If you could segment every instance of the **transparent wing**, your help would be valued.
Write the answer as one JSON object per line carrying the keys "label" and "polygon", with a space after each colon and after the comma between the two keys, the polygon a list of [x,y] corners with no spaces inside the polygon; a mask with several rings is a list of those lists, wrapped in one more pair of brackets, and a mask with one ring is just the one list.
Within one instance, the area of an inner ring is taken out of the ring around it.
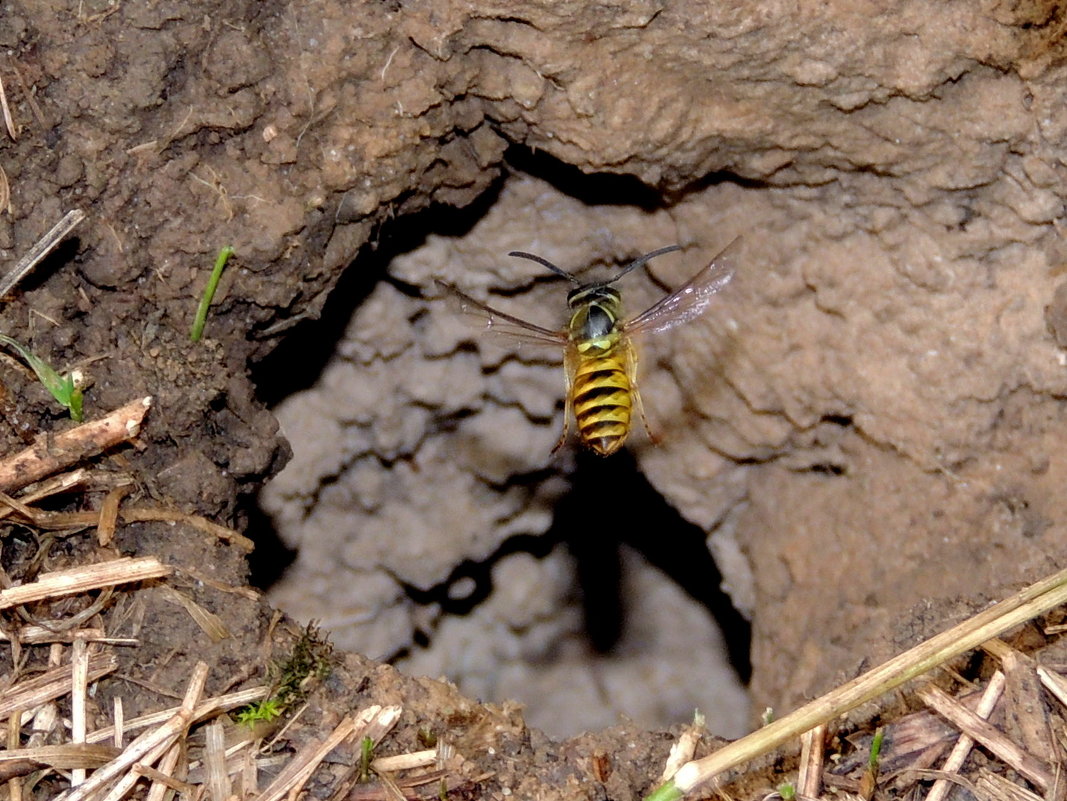
{"label": "transparent wing", "polygon": [[735,269],[734,257],[739,239],[735,239],[704,268],[685,284],[625,324],[624,329],[629,335],[659,333],[692,320],[704,313],[717,293],[727,285],[733,277]]}
{"label": "transparent wing", "polygon": [[547,329],[493,308],[476,300],[448,283],[436,279],[437,286],[442,289],[461,313],[485,332],[502,335],[525,342],[561,347],[566,346],[569,340],[565,331]]}

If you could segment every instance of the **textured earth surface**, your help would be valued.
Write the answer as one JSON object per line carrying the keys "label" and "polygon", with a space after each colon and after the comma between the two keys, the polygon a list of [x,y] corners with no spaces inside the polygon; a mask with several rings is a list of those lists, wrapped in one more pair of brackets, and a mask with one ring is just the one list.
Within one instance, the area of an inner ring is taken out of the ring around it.
{"label": "textured earth surface", "polygon": [[[547,325],[557,320],[561,288],[505,252],[531,250],[571,269],[611,270],[638,254],[677,241],[684,251],[655,261],[631,286],[634,308],[690,275],[738,235],[738,277],[709,316],[647,346],[643,389],[664,444],[652,449],[635,436],[634,460],[656,491],[706,534],[737,604],[753,619],[752,709],[787,709],[1063,563],[1067,301],[1062,238],[1067,134],[1063,7],[1055,3],[649,2],[619,4],[486,2],[248,2],[12,3],[3,7],[1,76],[12,122],[0,137],[0,254],[7,269],[69,208],[82,207],[90,218],[0,306],[0,329],[60,366],[85,368],[90,417],[147,393],[157,398],[139,449],[125,457],[156,498],[264,534],[249,499],[289,453],[266,401],[294,390],[313,353],[263,359],[310,329],[337,283],[355,314],[332,364],[306,392],[317,407],[291,434],[299,467],[264,500],[283,539],[301,551],[278,596],[336,600],[337,624],[375,632],[361,648],[379,657],[446,630],[444,617],[411,604],[412,592],[442,585],[464,561],[484,562],[515,537],[545,533],[573,475],[571,455],[549,456],[559,427],[559,369],[547,355],[481,344],[456,321],[431,284],[435,276]],[[535,639],[566,637],[573,601],[523,607],[523,581],[567,595],[566,565],[552,556],[493,567],[516,597],[496,599],[506,628],[521,610]],[[4,362],[0,439],[5,453],[63,421],[33,378]],[[208,268],[224,244],[236,247],[201,344],[191,348],[187,333]],[[649,788],[640,771],[614,776],[612,798],[635,797]],[[181,546],[149,527],[133,551]],[[242,574],[239,557],[199,553],[191,557]],[[626,521],[626,498],[597,498]],[[545,773],[541,797],[567,791]],[[339,538],[316,546],[311,523]]]}

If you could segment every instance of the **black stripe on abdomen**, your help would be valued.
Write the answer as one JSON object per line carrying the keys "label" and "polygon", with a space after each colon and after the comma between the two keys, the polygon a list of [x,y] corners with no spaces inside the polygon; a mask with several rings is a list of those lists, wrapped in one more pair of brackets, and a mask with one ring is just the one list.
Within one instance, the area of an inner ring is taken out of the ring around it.
{"label": "black stripe on abdomen", "polygon": [[600,455],[609,455],[621,447],[629,431],[632,412],[632,387],[627,373],[615,358],[597,358],[579,366],[572,387],[572,402],[579,435],[583,443]]}

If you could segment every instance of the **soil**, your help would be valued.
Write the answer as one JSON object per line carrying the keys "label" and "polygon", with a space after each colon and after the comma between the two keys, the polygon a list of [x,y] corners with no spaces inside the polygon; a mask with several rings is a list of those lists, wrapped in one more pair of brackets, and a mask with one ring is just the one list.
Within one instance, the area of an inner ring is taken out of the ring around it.
{"label": "soil", "polygon": [[[369,656],[393,655],[444,624],[417,616],[409,593],[442,585],[464,561],[485,562],[516,536],[542,536],[576,475],[575,457],[550,454],[560,424],[558,365],[543,356],[491,351],[453,319],[431,281],[436,276],[550,326],[562,289],[505,252],[533,251],[567,268],[610,272],[640,254],[677,241],[684,251],[655,261],[630,289],[639,300],[680,284],[738,236],[737,275],[713,312],[648,347],[642,389],[664,442],[656,449],[634,435],[634,468],[687,520],[705,533],[736,605],[752,618],[752,709],[787,709],[1063,564],[1065,343],[1062,234],[1067,136],[1062,9],[1054,4],[901,2],[804,4],[369,2],[70,2],[5,4],[0,32],[0,78],[11,121],[0,137],[0,253],[6,270],[72,207],[89,218],[0,303],[0,330],[60,369],[82,369],[89,419],[149,394],[154,405],[137,441],[95,462],[96,484],[57,507],[97,506],[116,481],[133,481],[136,498],[230,525],[265,544],[272,526],[300,554],[279,592],[340,599],[374,620],[378,639],[358,646]],[[215,642],[158,587],[123,590],[107,613],[108,634],[139,638],[95,700],[102,718],[120,694],[130,717],[181,691],[197,659],[210,663],[210,693],[255,679],[300,633],[250,590],[246,551],[185,524],[127,523],[105,551],[83,530],[40,545],[35,529],[5,524],[2,567],[14,579],[111,554],[157,555],[180,570],[171,586],[220,618],[231,635]],[[396,752],[416,749],[419,727],[444,735],[492,777],[463,790],[471,796],[638,798],[657,783],[673,737],[626,724],[555,743],[527,725],[514,706],[469,702],[453,688],[346,653],[289,738],[297,748],[351,707],[396,699],[405,709]],[[0,454],[10,454],[73,423],[12,351],[0,363]],[[291,456],[269,402],[302,388],[318,398],[295,445],[297,466],[265,502],[273,522],[255,512],[254,494]],[[336,286],[356,314],[339,352],[358,382],[329,384],[314,324]],[[234,246],[200,343],[188,331],[216,252]],[[613,520],[635,520],[622,498],[594,499]],[[341,541],[306,542],[317,514]],[[560,603],[532,615],[555,637]],[[776,781],[769,777],[733,791],[756,796]]]}

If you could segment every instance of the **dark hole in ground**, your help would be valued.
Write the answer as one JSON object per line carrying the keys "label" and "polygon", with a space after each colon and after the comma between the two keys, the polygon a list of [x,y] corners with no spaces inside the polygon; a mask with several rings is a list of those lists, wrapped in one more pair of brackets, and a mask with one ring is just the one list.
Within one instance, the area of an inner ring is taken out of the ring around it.
{"label": "dark hole in ground", "polygon": [[511,145],[506,152],[506,161],[512,172],[523,173],[535,176],[549,183],[559,191],[577,199],[589,206],[603,205],[634,206],[647,211],[658,209],[667,204],[661,194],[632,175],[611,173],[585,173],[575,166],[563,163],[544,151],[534,151],[521,145]]}
{"label": "dark hole in ground", "polygon": [[[259,399],[272,409],[288,397],[313,386],[336,350],[356,310],[369,296],[380,281],[391,281],[402,293],[417,294],[419,289],[393,280],[387,274],[388,265],[395,257],[420,247],[431,233],[460,237],[484,216],[499,194],[500,182],[466,208],[433,207],[420,214],[393,221],[383,227],[379,237],[361,253],[343,273],[327,299],[318,318],[305,320],[288,332],[275,349],[252,369],[252,377]],[[240,511],[248,523],[248,534],[257,544],[249,559],[250,585],[266,591],[279,579],[297,555],[281,541],[270,519],[261,509],[258,497],[252,496]]]}
{"label": "dark hole in ground", "polygon": [[[630,454],[624,451],[605,459],[581,452],[570,493],[558,504],[552,528],[543,536],[521,535],[510,538],[484,562],[466,561],[456,567],[446,581],[425,591],[406,585],[407,592],[417,603],[438,603],[446,614],[466,615],[492,593],[491,569],[499,559],[519,551],[542,558],[560,544],[566,544],[575,559],[590,644],[598,652],[609,653],[623,634],[626,614],[620,546],[631,546],[707,608],[722,629],[731,662],[743,683],[749,681],[751,628],[720,588],[722,578],[707,548],[703,531],[684,520],[647,482]],[[356,309],[381,280],[389,280],[386,270],[393,257],[419,247],[430,233],[460,237],[485,215],[498,196],[501,182],[465,209],[439,207],[388,224],[377,242],[358,257],[359,267],[347,269],[328,299],[319,319],[298,324],[252,374],[262,400],[273,407],[290,395],[314,385],[334,351]],[[532,174],[590,205],[630,205],[650,210],[665,205],[663,195],[631,176],[610,174],[588,175],[545,154],[514,145],[507,152],[508,169]],[[278,579],[295,556],[279,539],[268,517],[255,505],[245,509],[257,547],[250,561],[251,583],[265,590]],[[399,291],[418,295],[420,288],[397,284]],[[703,181],[736,180],[733,176],[713,176]]]}
{"label": "dark hole in ground", "polygon": [[254,367],[252,374],[259,398],[272,409],[289,396],[313,386],[333,354],[356,310],[369,296],[380,280],[389,281],[405,294],[418,294],[420,289],[391,279],[386,272],[393,258],[419,248],[430,234],[462,238],[485,214],[499,195],[500,182],[462,210],[446,206],[434,206],[424,212],[392,221],[383,226],[379,237],[362,251],[345,270],[329,295],[318,318],[305,320],[289,331],[275,349]]}
{"label": "dark hole in ground", "polygon": [[523,551],[541,559],[562,543],[575,559],[576,579],[581,595],[587,636],[591,647],[599,653],[610,653],[624,633],[628,604],[623,592],[624,580],[620,547],[632,547],[710,612],[722,631],[729,659],[740,680],[747,684],[751,676],[751,627],[721,588],[722,576],[706,545],[705,531],[683,519],[648,482],[627,450],[606,459],[584,452],[578,453],[576,470],[571,478],[571,490],[556,506],[553,524],[544,536],[519,535],[509,538],[483,562],[463,561],[442,583],[425,590],[404,584],[405,590],[415,603],[438,604],[445,614],[467,615],[493,592],[492,567],[504,557]]}
{"label": "dark hole in ground", "polygon": [[751,627],[721,588],[722,576],[707,547],[705,531],[684,519],[647,481],[630,453],[625,450],[605,459],[586,452],[579,453],[570,492],[557,506],[551,534],[566,542],[576,561],[588,635],[594,648],[608,653],[620,639],[625,623],[627,600],[622,593],[622,562],[619,552],[620,545],[629,545],[709,611],[722,631],[731,663],[743,684],[751,678]]}

